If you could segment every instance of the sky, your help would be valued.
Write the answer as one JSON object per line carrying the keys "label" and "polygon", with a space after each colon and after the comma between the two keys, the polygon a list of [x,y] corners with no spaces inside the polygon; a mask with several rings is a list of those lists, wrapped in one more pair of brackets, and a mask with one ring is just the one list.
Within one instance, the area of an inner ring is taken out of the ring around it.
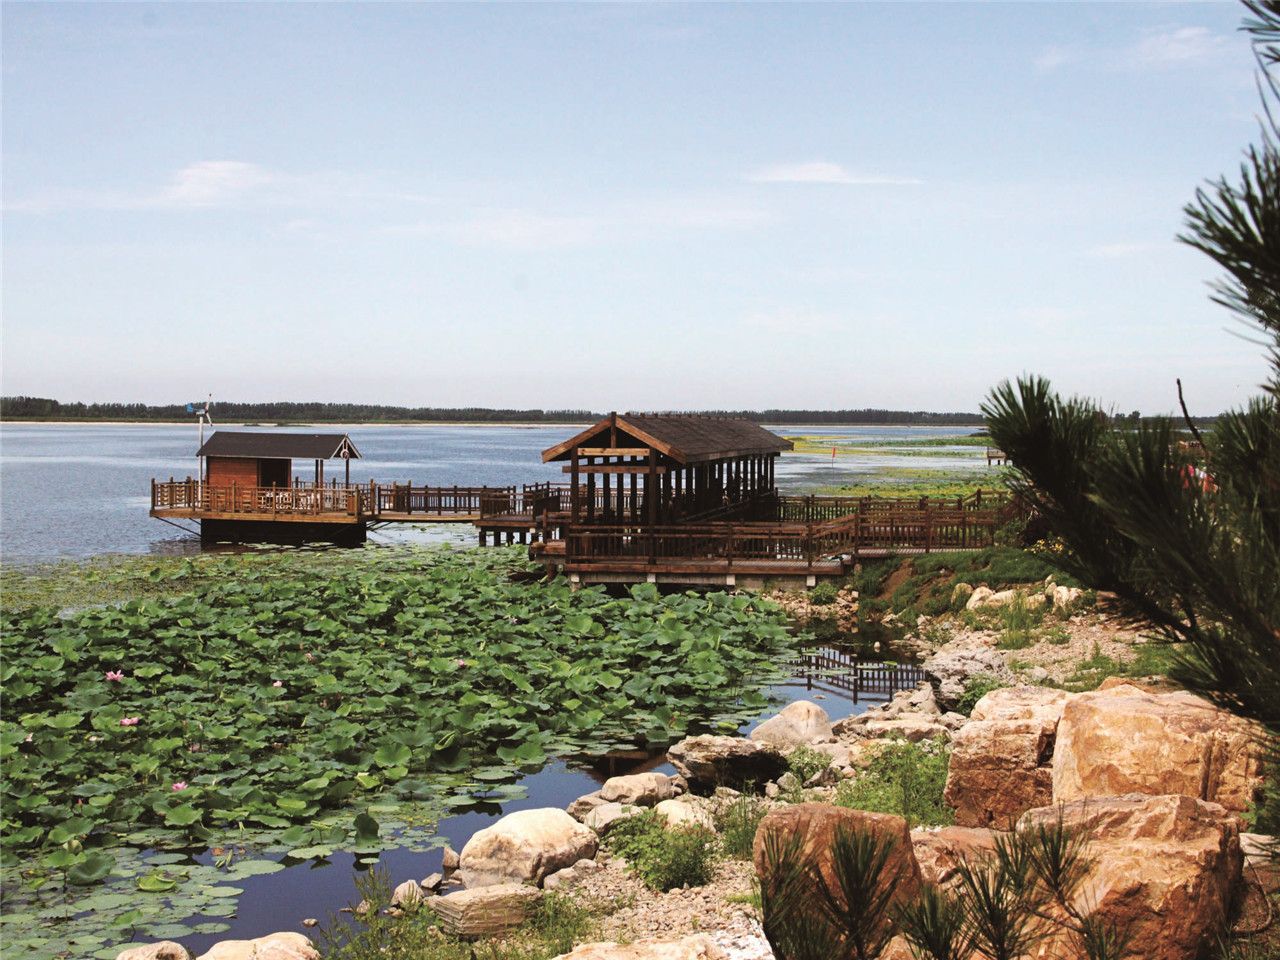
{"label": "sky", "polygon": [[1239,170],[1244,148],[1260,134],[1254,63],[1238,3],[847,3],[813,4],[21,3],[3,3],[3,393],[76,401],[151,402],[312,400],[426,406],[655,410],[792,408],[975,411],[997,382],[1032,372],[1114,411],[1173,412],[1180,376],[1192,414],[1211,415],[1246,402],[1268,371],[1249,329],[1208,299],[1217,266],[1175,239],[1198,187]]}

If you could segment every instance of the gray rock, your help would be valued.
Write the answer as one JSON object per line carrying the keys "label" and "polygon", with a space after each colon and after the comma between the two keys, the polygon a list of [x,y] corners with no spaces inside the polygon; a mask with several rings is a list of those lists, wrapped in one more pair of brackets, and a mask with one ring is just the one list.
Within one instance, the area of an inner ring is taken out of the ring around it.
{"label": "gray rock", "polygon": [[608,778],[599,794],[604,801],[650,807],[661,801],[673,798],[678,792],[671,778],[662,773],[647,772],[638,774]]}
{"label": "gray rock", "polygon": [[981,646],[973,646],[947,650],[925,661],[922,665],[925,676],[933,687],[938,706],[945,711],[955,710],[968,678],[976,674],[986,674],[1011,684],[1016,682],[1016,678],[997,651]]}
{"label": "gray rock", "polygon": [[619,822],[642,813],[643,809],[635,805],[607,802],[599,805],[592,809],[583,824],[600,836],[604,836]]}
{"label": "gray rock", "polygon": [[423,898],[422,888],[415,880],[407,880],[396,887],[393,892],[391,900],[391,906],[404,908],[415,907],[420,903]]}
{"label": "gray rock", "polygon": [[515,930],[528,919],[541,894],[538,889],[521,884],[509,883],[459,891],[433,900],[432,907],[446,932],[466,940],[500,936]]}
{"label": "gray rock", "polygon": [[777,715],[763,722],[748,735],[752,741],[772,744],[785,750],[799,745],[830,738],[832,727],[827,712],[815,703],[803,700],[790,703]]}
{"label": "gray rock", "polygon": [[585,822],[589,813],[597,807],[606,802],[600,790],[577,798],[571,803],[567,809],[568,814],[579,822]]}
{"label": "gray rock", "polygon": [[182,945],[172,941],[161,941],[154,943],[130,948],[118,954],[116,960],[189,960],[190,955]]}
{"label": "gray rock", "polygon": [[460,872],[466,887],[473,888],[516,882],[540,883],[544,877],[583,858],[594,856],[599,843],[595,832],[555,807],[516,811],[503,817],[492,826],[477,832],[466,844],[460,856]]}
{"label": "gray rock", "polygon": [[684,739],[669,749],[667,757],[690,785],[694,793],[707,793],[723,785],[740,789],[748,783],[762,784],[775,779],[786,769],[786,762],[778,748],[770,744],[732,737],[704,735]]}

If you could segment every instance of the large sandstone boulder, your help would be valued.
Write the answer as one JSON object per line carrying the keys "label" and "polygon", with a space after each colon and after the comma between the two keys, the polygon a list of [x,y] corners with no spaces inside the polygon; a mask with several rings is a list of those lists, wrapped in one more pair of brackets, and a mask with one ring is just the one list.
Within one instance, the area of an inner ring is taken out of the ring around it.
{"label": "large sandstone boulder", "polygon": [[953,826],[939,829],[919,828],[911,831],[911,839],[915,856],[920,868],[923,881],[943,889],[952,889],[959,885],[957,869],[965,862],[975,863],[993,852],[996,833],[990,829]]}
{"label": "large sandstone boulder", "polygon": [[615,802],[650,807],[661,801],[673,798],[679,792],[673,779],[665,774],[653,772],[647,772],[638,774],[613,777],[606,780],[600,792],[601,798],[607,802]]}
{"label": "large sandstone boulder", "polygon": [[786,759],[775,745],[735,737],[700,735],[680,741],[668,750],[667,758],[686,779],[692,791],[706,795],[721,785],[740,790],[748,783],[762,784],[775,779],[787,769]]}
{"label": "large sandstone boulder", "polygon": [[701,934],[676,940],[644,940],[628,944],[606,943],[592,943],[580,945],[569,953],[561,955],[554,960],[727,960],[727,954],[706,935]]}
{"label": "large sandstone boulder", "polygon": [[501,936],[518,928],[529,918],[541,894],[536,888],[516,883],[506,883],[455,892],[432,900],[432,908],[440,919],[442,927],[446,932],[466,940]]}
{"label": "large sandstone boulder", "polygon": [[[1087,800],[1029,811],[1021,825],[1052,824],[1061,815],[1066,826],[1086,829],[1092,838],[1087,851],[1094,865],[1077,894],[1076,908],[1084,913],[1096,908],[1098,916],[1131,936],[1125,957],[1147,960],[1193,960],[1206,942],[1222,929],[1243,862],[1235,817],[1221,806],[1182,796],[1156,796],[1131,795]],[[1043,956],[1073,956],[1070,935],[1062,930],[1040,949]]]}
{"label": "large sandstone boulder", "polygon": [[772,744],[784,750],[789,750],[800,745],[831,738],[832,726],[827,712],[820,706],[810,701],[800,700],[789,704],[775,716],[765,721],[750,732],[749,737],[752,741]]}
{"label": "large sandstone boulder", "polygon": [[1154,795],[1179,794],[1217,803],[1238,814],[1246,810],[1261,777],[1258,746],[1262,733],[1253,725],[1185,691],[1155,694],[1132,685],[1122,685],[1073,697],[1066,703],[1058,728],[1052,775],[1053,802],[1069,802],[1082,798],[1137,793]]}
{"label": "large sandstone boulder", "polygon": [[306,936],[295,932],[280,932],[249,940],[231,940],[218,942],[197,960],[319,960],[320,955]]}
{"label": "large sandstone boulder", "polygon": [[975,705],[971,721],[955,733],[943,799],[956,810],[957,826],[1008,828],[1027,810],[1053,802],[1053,759],[1058,722],[1068,695],[1061,691],[1035,687],[1012,687],[993,690]]}
{"label": "large sandstone boulder", "polygon": [[117,955],[116,960],[191,960],[188,952],[182,945],[172,941],[160,941],[153,943],[129,948],[124,950]]}
{"label": "large sandstone boulder", "polygon": [[[821,803],[805,803],[783,807],[768,814],[761,822],[754,841],[753,861],[763,889],[768,890],[773,878],[765,855],[766,837],[772,835],[782,838],[798,835],[801,839],[800,856],[805,863],[812,864],[829,890],[838,893],[840,886],[834,871],[831,849],[837,830],[869,831],[879,837],[891,839],[893,845],[881,876],[881,884],[892,891],[890,910],[915,898],[921,890],[921,874],[914,853],[907,821],[895,816],[854,810]],[[816,904],[820,895],[816,889],[802,901]]]}
{"label": "large sandstone boulder", "polygon": [[593,857],[598,847],[598,838],[592,830],[576,821],[562,810],[551,807],[518,811],[503,817],[492,826],[479,831],[467,842],[460,855],[460,875],[468,889],[498,884],[529,882],[537,885],[548,874],[571,865],[580,859]]}

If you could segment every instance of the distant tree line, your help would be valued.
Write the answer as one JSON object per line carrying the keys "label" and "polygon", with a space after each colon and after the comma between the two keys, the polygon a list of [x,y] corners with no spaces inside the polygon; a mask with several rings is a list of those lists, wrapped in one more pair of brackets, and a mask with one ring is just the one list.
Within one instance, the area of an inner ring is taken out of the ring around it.
{"label": "distant tree line", "polygon": [[671,411],[688,415],[731,417],[741,418],[757,422],[775,424],[845,424],[896,425],[982,425],[985,421],[980,413],[938,413],[926,411],[899,411],[875,409],[815,410],[790,410],[768,409],[759,411],[739,410]]}
{"label": "distant tree line", "polygon": [[[572,410],[406,407],[372,404],[305,402],[280,402],[246,403],[216,401],[209,407],[213,422],[347,422],[354,423],[428,421],[523,422],[583,422],[598,419],[600,415],[586,410]],[[0,420],[53,420],[186,422],[194,417],[185,404],[151,405],[136,403],[63,403],[54,399],[20,396],[0,396]]]}
{"label": "distant tree line", "polygon": [[[322,423],[431,422],[510,422],[585,423],[601,419],[603,414],[583,409],[522,409],[410,407],[355,403],[287,402],[243,403],[216,400],[210,410],[214,422]],[[867,408],[836,410],[756,410],[655,411],[692,415],[736,417],[762,423],[785,425],[810,424],[924,425],[979,426],[985,423],[980,413],[957,412],[900,411]],[[165,422],[187,422],[193,417],[185,404],[153,405],[137,403],[63,403],[53,399],[23,396],[0,396],[0,419],[13,420]],[[1132,414],[1115,414],[1117,422],[1137,422],[1137,410]],[[1196,418],[1198,425],[1211,423],[1213,418]]]}

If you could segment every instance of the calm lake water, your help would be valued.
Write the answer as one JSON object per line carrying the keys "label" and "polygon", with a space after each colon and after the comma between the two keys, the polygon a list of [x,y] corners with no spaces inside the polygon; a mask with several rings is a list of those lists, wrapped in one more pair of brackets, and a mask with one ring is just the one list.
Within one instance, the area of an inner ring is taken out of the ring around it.
{"label": "calm lake water", "polygon": [[[150,480],[196,476],[198,435],[195,425],[67,424],[1,423],[0,428],[0,563],[16,563],[104,554],[179,554],[199,551],[199,538],[148,516]],[[542,464],[541,451],[573,435],[582,427],[492,425],[358,426],[322,425],[304,432],[349,432],[363,459],[351,461],[351,480],[439,485],[516,485],[565,479],[559,465]],[[795,493],[905,467],[934,470],[988,472],[981,447],[930,447],[928,457],[913,457],[897,450],[862,454],[783,454],[775,474],[782,492]],[[772,428],[781,435],[829,438],[833,445],[968,436],[973,427],[792,426]],[[427,532],[392,528],[371,534],[372,543],[412,539],[471,539],[470,528],[444,526]],[[312,463],[295,464],[299,477],[312,479]],[[327,478],[341,476],[339,463],[327,464]]]}
{"label": "calm lake water", "polygon": [[[150,479],[182,478],[197,473],[195,426],[0,424],[0,561],[11,565],[106,554],[185,554],[200,550],[198,538],[148,517]],[[348,432],[364,458],[352,462],[351,480],[441,485],[505,485],[564,479],[559,467],[542,465],[540,452],[581,429],[567,426],[322,426],[308,432]],[[322,918],[354,900],[353,856],[339,851],[328,862],[303,862],[281,872],[237,881],[244,891],[228,932],[181,937],[194,955],[221,939],[249,938],[284,929],[300,930],[304,917]],[[457,849],[500,814],[535,807],[563,807],[580,795],[596,790],[607,776],[644,769],[674,772],[661,758],[611,761],[558,760],[521,780],[526,797],[442,820],[437,831]],[[780,459],[776,473],[781,490],[792,493],[848,481],[896,467],[984,472],[987,466],[980,447],[931,447],[928,458],[914,458],[899,452],[841,455],[834,464],[829,454],[786,454]],[[774,428],[785,437],[820,437],[840,445],[970,435],[974,428],[815,427]],[[887,696],[857,697],[820,682],[816,689],[802,671],[790,682],[770,690],[780,703],[803,698],[818,699],[834,720],[860,712]],[[392,849],[379,857],[395,882],[424,877],[440,869],[441,853]],[[408,539],[475,541],[470,527],[440,525],[420,531],[409,527],[371,534],[371,542]],[[309,479],[310,462],[298,474]]]}

